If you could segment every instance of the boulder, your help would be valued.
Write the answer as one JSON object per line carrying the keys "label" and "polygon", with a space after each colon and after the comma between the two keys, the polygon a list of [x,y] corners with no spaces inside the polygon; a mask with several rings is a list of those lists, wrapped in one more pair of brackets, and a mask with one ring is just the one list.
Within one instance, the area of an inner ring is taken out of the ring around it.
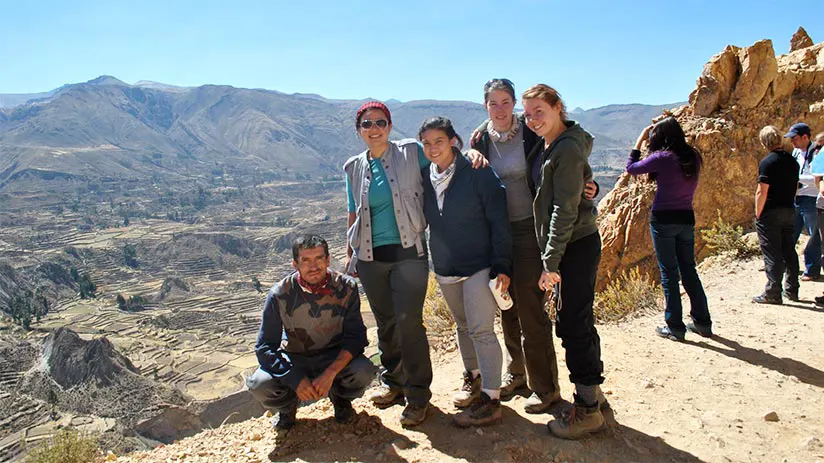
{"label": "boulder", "polygon": [[704,67],[702,74],[699,78],[696,89],[690,94],[689,101],[696,114],[708,116],[721,106],[726,105],[740,72],[740,64],[738,58],[739,47],[729,45],[721,52],[712,57]]}
{"label": "boulder", "polygon": [[777,62],[771,40],[761,40],[753,45],[739,50],[739,60],[741,67],[741,73],[736,83],[732,96],[734,104],[746,109],[753,108],[759,104],[766,94],[772,83],[775,79],[778,71]]}

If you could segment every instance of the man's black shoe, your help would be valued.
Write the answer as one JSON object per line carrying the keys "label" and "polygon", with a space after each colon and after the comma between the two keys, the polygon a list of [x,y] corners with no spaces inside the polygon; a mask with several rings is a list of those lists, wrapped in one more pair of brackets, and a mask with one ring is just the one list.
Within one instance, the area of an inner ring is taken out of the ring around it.
{"label": "man's black shoe", "polygon": [[293,406],[289,406],[283,409],[279,410],[276,416],[272,421],[273,426],[277,429],[282,430],[288,430],[295,426],[296,421],[297,403]]}
{"label": "man's black shoe", "polygon": [[783,298],[787,299],[793,302],[799,302],[799,298],[798,293],[794,293],[786,291],[785,291],[781,294],[783,294]]}
{"label": "man's black shoe", "polygon": [[337,423],[344,424],[352,422],[356,416],[356,413],[349,399],[337,398],[331,402],[333,402],[334,410],[334,418]]}
{"label": "man's black shoe", "polygon": [[815,305],[824,306],[824,296],[818,296],[814,298]]}
{"label": "man's black shoe", "polygon": [[687,331],[692,332],[704,337],[710,337],[713,335],[710,327],[707,327],[693,323],[687,323],[686,325]]}
{"label": "man's black shoe", "polygon": [[766,294],[762,294],[752,298],[752,302],[760,304],[768,304],[779,305],[783,304],[783,299],[770,296]]}

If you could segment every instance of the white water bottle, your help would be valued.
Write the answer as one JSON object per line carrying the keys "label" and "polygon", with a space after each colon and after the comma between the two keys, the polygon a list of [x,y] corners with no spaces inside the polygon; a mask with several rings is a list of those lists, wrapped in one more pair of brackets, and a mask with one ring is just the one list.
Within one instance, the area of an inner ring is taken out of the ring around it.
{"label": "white water bottle", "polygon": [[508,291],[502,291],[497,288],[498,280],[496,279],[490,279],[489,286],[492,293],[496,302],[501,310],[504,311],[510,309],[513,305],[513,301]]}

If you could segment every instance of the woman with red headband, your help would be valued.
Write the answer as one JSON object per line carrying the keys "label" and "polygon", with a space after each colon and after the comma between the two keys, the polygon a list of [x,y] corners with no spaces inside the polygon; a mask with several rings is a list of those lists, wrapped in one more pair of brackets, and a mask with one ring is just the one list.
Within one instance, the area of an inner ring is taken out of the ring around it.
{"label": "woman with red headband", "polygon": [[[429,165],[420,144],[414,139],[389,141],[392,125],[391,113],[383,103],[374,101],[363,104],[356,112],[356,130],[368,149],[350,159],[344,164],[348,200],[347,271],[358,274],[377,323],[380,354],[384,370],[381,376],[381,386],[369,396],[377,407],[386,407],[407,402],[400,420],[405,427],[421,424],[426,417],[431,391],[432,372],[428,343],[422,317],[429,273],[424,231],[427,225],[423,211],[423,183],[421,169]],[[487,164],[477,157],[472,160],[475,166]]]}

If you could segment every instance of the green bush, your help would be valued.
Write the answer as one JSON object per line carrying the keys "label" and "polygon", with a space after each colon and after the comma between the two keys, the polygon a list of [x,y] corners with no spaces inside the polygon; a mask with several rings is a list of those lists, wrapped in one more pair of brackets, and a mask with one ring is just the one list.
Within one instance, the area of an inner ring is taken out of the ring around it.
{"label": "green bush", "polygon": [[98,450],[96,439],[90,436],[82,434],[72,430],[63,430],[48,441],[32,450],[26,458],[25,463],[95,463],[103,461],[102,453]]}
{"label": "green bush", "polygon": [[132,295],[127,299],[121,294],[116,295],[116,302],[120,311],[129,311],[134,312],[143,310],[148,302],[146,299],[139,295]]}
{"label": "green bush", "polygon": [[617,321],[636,313],[640,314],[660,311],[661,305],[660,301],[663,295],[659,285],[655,284],[648,276],[642,275],[638,267],[634,267],[610,281],[606,288],[596,294],[594,308],[594,313],[597,320],[602,321]]}
{"label": "green bush", "polygon": [[708,229],[702,230],[701,234],[707,245],[711,249],[713,254],[727,254],[737,258],[746,257],[754,253],[753,249],[742,239],[743,235],[743,228],[739,225],[737,226],[725,221],[722,217],[720,211],[718,211],[718,220]]}

